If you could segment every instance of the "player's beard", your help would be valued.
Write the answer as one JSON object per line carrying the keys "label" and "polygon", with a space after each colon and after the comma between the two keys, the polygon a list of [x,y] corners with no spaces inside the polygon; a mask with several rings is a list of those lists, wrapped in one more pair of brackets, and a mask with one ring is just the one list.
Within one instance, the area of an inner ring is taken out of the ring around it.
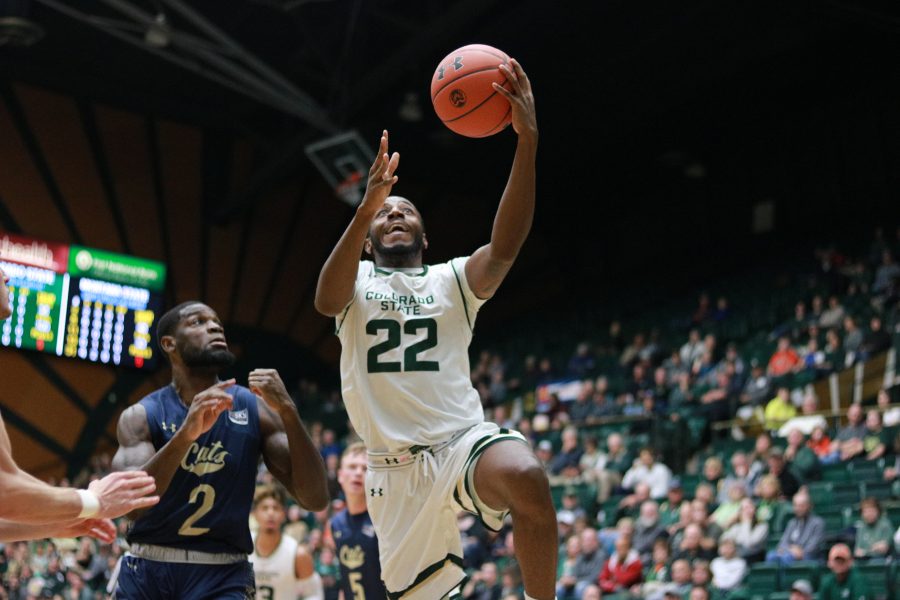
{"label": "player's beard", "polygon": [[219,368],[231,366],[236,360],[236,356],[226,349],[211,349],[207,348],[203,349],[192,347],[183,347],[180,353],[185,366],[193,368]]}
{"label": "player's beard", "polygon": [[414,234],[413,240],[407,244],[396,244],[389,246],[383,245],[380,238],[376,236],[370,237],[373,253],[381,256],[387,259],[387,262],[400,266],[407,261],[404,259],[417,258],[421,253],[424,246],[424,232],[419,231]]}

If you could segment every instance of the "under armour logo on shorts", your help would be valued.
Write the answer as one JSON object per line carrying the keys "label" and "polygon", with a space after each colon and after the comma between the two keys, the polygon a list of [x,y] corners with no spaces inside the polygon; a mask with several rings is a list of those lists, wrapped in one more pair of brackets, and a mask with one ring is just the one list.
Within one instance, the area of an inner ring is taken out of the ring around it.
{"label": "under armour logo on shorts", "polygon": [[399,464],[399,459],[397,458],[386,458],[384,459],[386,463],[387,464]]}
{"label": "under armour logo on shorts", "polygon": [[383,488],[370,488],[370,496],[372,497],[379,496],[383,496]]}

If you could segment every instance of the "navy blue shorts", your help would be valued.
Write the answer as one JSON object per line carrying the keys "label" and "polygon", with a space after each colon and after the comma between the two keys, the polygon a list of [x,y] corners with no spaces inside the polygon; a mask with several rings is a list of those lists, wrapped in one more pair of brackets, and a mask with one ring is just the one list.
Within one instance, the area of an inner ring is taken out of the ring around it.
{"label": "navy blue shorts", "polygon": [[185,600],[245,600],[255,598],[255,580],[251,563],[247,561],[222,565],[187,564],[156,561],[130,556],[124,556],[120,568],[114,598],[118,600],[168,600],[172,599]]}

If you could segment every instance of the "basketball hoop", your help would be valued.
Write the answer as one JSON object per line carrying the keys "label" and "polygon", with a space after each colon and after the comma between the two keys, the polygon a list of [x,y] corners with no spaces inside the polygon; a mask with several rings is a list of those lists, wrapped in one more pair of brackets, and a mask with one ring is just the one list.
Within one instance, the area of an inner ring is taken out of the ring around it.
{"label": "basketball hoop", "polygon": [[346,176],[343,181],[335,187],[335,193],[344,201],[352,206],[357,206],[362,200],[364,187],[362,173],[358,171],[354,171]]}

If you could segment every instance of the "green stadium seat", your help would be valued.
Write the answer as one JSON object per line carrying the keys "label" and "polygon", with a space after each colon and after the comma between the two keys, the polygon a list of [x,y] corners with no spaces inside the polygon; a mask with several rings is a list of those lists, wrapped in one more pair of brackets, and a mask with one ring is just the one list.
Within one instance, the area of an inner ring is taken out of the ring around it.
{"label": "green stadium seat", "polygon": [[858,504],[860,500],[860,491],[858,486],[854,484],[834,484],[829,501],[832,506],[852,506]]}
{"label": "green stadium seat", "polygon": [[893,482],[883,481],[876,481],[864,482],[860,484],[860,493],[861,497],[873,497],[882,501],[893,499]]}
{"label": "green stadium seat", "polygon": [[853,481],[857,482],[872,481],[878,481],[883,479],[884,464],[884,460],[857,460],[851,462],[847,467]]}
{"label": "green stadium seat", "polygon": [[821,474],[823,482],[848,482],[852,479],[850,473],[846,466],[842,464],[830,464],[828,465],[823,465]]}
{"label": "green stadium seat", "polygon": [[806,579],[811,583],[814,589],[818,588],[820,573],[820,568],[819,563],[812,561],[801,561],[783,568],[781,576],[780,587],[781,591],[789,591],[792,583],[800,579]]}
{"label": "green stadium seat", "polygon": [[867,563],[857,562],[855,566],[866,581],[873,598],[876,600],[889,600],[893,599],[894,583],[891,576],[891,565],[883,561],[872,561]]}
{"label": "green stadium seat", "polygon": [[844,508],[838,508],[836,509],[822,510],[816,511],[819,516],[822,517],[825,522],[826,532],[826,536],[829,536],[838,533],[847,527],[847,517]]}
{"label": "green stadium seat", "polygon": [[761,563],[757,563],[752,565],[744,580],[744,586],[751,597],[761,596],[766,598],[772,593],[779,590],[780,570],[780,566],[773,564]]}

